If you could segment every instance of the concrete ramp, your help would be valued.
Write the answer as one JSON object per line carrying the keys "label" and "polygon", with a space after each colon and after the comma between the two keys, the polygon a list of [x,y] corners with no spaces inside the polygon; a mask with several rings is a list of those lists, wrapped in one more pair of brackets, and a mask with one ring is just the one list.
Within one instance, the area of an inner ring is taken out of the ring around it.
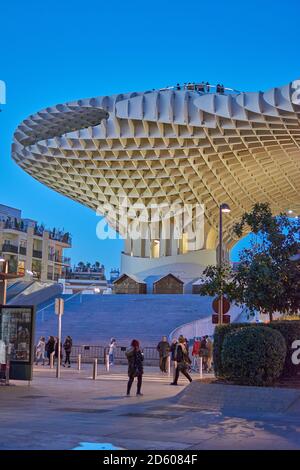
{"label": "concrete ramp", "polygon": [[33,305],[37,306],[55,297],[55,296],[59,296],[62,292],[62,285],[57,283],[45,283],[37,281],[31,283],[17,295],[13,297],[8,301],[8,305]]}

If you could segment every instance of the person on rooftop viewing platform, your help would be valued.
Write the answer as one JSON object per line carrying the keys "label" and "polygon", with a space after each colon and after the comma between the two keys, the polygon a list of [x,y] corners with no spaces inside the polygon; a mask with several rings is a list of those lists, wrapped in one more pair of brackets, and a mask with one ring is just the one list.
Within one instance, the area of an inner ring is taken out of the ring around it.
{"label": "person on rooftop viewing platform", "polygon": [[181,86],[178,82],[176,86],[177,90],[181,90]]}
{"label": "person on rooftop viewing platform", "polygon": [[220,93],[223,94],[224,94],[225,90],[224,86],[222,83],[220,86]]}
{"label": "person on rooftop viewing platform", "polygon": [[221,93],[221,85],[218,83],[216,86],[216,91],[217,93]]}
{"label": "person on rooftop viewing platform", "polygon": [[210,91],[210,86],[209,82],[206,82],[206,90],[208,94]]}
{"label": "person on rooftop viewing platform", "polygon": [[204,94],[205,90],[205,84],[203,80],[201,83],[197,85],[197,88],[199,92],[203,92]]}

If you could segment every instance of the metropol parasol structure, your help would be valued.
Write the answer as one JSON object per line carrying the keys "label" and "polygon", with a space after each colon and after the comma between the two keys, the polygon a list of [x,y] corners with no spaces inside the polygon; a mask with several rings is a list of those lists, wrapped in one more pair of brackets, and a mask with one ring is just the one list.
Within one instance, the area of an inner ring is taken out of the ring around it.
{"label": "metropol parasol structure", "polygon": [[[108,223],[125,237],[121,266],[122,272],[143,276],[171,272],[191,279],[199,276],[205,266],[216,262],[220,205],[225,203],[232,209],[223,219],[223,245],[227,253],[237,241],[232,234],[232,227],[242,214],[257,202],[269,202],[274,213],[287,212],[296,215],[300,213],[300,107],[296,82],[262,92],[241,92],[220,87],[192,84],[142,92],[122,93],[110,96],[100,96],[57,105],[42,110],[24,120],[15,131],[12,156],[19,166],[40,182],[60,193],[104,215]],[[119,220],[120,206],[125,199],[128,209],[128,219],[138,225],[138,236],[128,235]],[[140,217],[144,207],[148,208],[156,205],[166,207],[168,216],[162,216],[160,210],[154,220]],[[174,207],[189,207],[190,221],[177,232],[178,220],[183,216],[172,211]],[[205,209],[201,216],[195,215],[197,206]],[[188,236],[190,230],[194,236]]]}

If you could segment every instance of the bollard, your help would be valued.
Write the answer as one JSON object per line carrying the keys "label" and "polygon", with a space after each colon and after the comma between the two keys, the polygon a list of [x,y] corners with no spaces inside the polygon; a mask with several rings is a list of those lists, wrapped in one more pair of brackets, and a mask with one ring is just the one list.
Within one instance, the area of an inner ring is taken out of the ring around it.
{"label": "bollard", "polygon": [[94,359],[93,368],[93,380],[96,380],[97,376],[97,358]]}
{"label": "bollard", "polygon": [[198,358],[200,359],[199,364],[199,371],[200,379],[204,378],[203,377],[203,369],[202,371],[203,365],[203,359],[202,357]]}
{"label": "bollard", "polygon": [[10,346],[6,346],[5,350],[6,356],[5,361],[6,359],[5,372],[5,385],[9,386],[10,374],[10,354],[11,350]]}
{"label": "bollard", "polygon": [[110,369],[109,358],[109,354],[106,354],[105,361],[106,366],[106,370],[108,373]]}
{"label": "bollard", "polygon": [[79,372],[81,369],[81,354],[78,354],[78,359],[77,366]]}
{"label": "bollard", "polygon": [[167,371],[169,378],[171,375],[171,359],[169,355],[167,358]]}
{"label": "bollard", "polygon": [[54,353],[51,353],[50,356],[50,369],[53,369],[54,367]]}

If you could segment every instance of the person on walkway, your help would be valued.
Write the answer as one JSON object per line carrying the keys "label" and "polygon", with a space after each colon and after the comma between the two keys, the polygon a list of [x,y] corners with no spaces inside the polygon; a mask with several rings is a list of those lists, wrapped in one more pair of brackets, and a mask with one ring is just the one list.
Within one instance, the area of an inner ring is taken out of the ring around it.
{"label": "person on walkway", "polygon": [[50,361],[51,356],[53,356],[55,351],[55,339],[53,336],[49,336],[49,338],[46,344],[46,351],[48,360],[48,364],[50,367],[51,363],[51,359]]}
{"label": "person on walkway", "polygon": [[110,366],[114,365],[114,359],[116,348],[116,340],[115,338],[111,338],[110,344],[109,347],[109,364]]}
{"label": "person on walkway", "polygon": [[175,359],[175,354],[176,348],[178,341],[175,337],[172,341],[170,348],[171,358],[171,359],[174,363]]}
{"label": "person on walkway", "polygon": [[207,340],[207,336],[203,336],[201,340],[201,343],[199,356],[202,357],[203,363],[203,370],[206,371],[208,370],[208,355]]}
{"label": "person on walkway", "polygon": [[[58,346],[59,342],[58,337],[55,338],[55,342],[54,359],[54,364],[56,359],[57,361],[58,359]],[[62,343],[60,343],[60,363],[62,363],[63,354],[62,349]]]}
{"label": "person on walkway", "polygon": [[63,365],[65,367],[67,363],[69,369],[71,366],[70,357],[72,349],[72,340],[71,336],[67,336],[64,342],[63,347],[65,351],[65,361]]}
{"label": "person on walkway", "polygon": [[208,352],[207,357],[207,370],[208,372],[212,372],[212,368],[213,352],[213,343],[210,337],[208,336],[206,336],[206,340],[207,352]]}
{"label": "person on walkway", "polygon": [[167,340],[167,336],[163,336],[161,341],[159,342],[157,346],[157,350],[159,353],[159,365],[161,372],[166,373],[167,373],[167,364],[168,358],[170,355],[170,345]]}
{"label": "person on walkway", "polygon": [[186,347],[185,342],[185,338],[181,335],[178,340],[178,343],[176,347],[175,355],[175,359],[177,362],[177,366],[176,368],[174,381],[170,384],[173,385],[178,385],[179,374],[180,372],[190,381],[188,382],[192,382],[192,379],[188,372],[188,368],[191,363]]}
{"label": "person on walkway", "polygon": [[139,341],[134,339],[131,343],[131,347],[126,351],[126,355],[128,362],[128,372],[129,380],[127,386],[127,396],[130,396],[130,393],[134,378],[137,378],[137,391],[136,396],[142,396],[141,390],[142,384],[143,367],[143,363],[144,357],[140,347]]}
{"label": "person on walkway", "polygon": [[170,348],[171,360],[172,362],[171,367],[173,370],[173,381],[175,378],[176,368],[177,366],[175,358],[176,347],[177,347],[178,342],[177,338],[173,338]]}
{"label": "person on walkway", "polygon": [[46,344],[45,337],[40,337],[40,339],[37,345],[36,350],[36,364],[37,366],[39,362],[41,358],[43,367],[45,364],[45,356]]}
{"label": "person on walkway", "polygon": [[199,339],[195,337],[194,340],[192,352],[192,369],[196,371],[197,370],[199,361],[198,361],[200,349],[200,344],[201,344]]}

